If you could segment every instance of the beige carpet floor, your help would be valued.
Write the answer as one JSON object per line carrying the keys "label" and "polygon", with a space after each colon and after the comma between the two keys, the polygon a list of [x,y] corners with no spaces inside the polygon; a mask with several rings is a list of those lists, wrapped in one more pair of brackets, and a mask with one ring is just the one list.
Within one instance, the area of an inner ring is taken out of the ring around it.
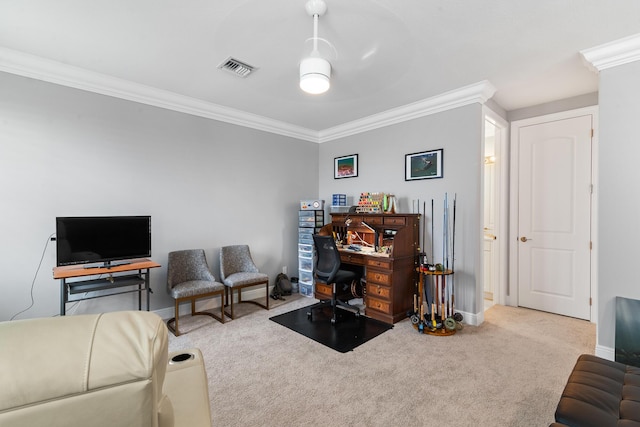
{"label": "beige carpet floor", "polygon": [[269,312],[251,304],[239,304],[236,319],[223,324],[205,316],[185,317],[180,321],[184,334],[177,338],[170,334],[170,351],[199,347],[204,355],[208,376],[213,426],[436,426],[440,427],[491,426],[548,426],[553,420],[554,411],[567,378],[578,356],[583,353],[593,354],[595,347],[595,325],[585,321],[522,308],[495,306],[485,312],[485,322],[477,327],[468,326],[451,336],[420,335],[407,320],[397,323],[394,328],[347,353],[339,353],[269,320],[269,317],[311,304],[315,300],[296,295],[274,303]]}

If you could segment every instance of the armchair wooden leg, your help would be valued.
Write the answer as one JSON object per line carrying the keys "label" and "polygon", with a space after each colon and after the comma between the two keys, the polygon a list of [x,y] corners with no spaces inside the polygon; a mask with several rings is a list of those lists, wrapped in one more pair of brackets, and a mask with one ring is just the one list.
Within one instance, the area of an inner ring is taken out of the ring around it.
{"label": "armchair wooden leg", "polygon": [[175,303],[175,320],[174,324],[175,330],[175,336],[179,336],[180,335],[179,326],[179,300],[176,300]]}
{"label": "armchair wooden leg", "polygon": [[233,320],[234,318],[234,303],[233,288],[231,287],[225,287],[225,296],[226,302],[225,307],[229,307],[230,311],[223,312]]}
{"label": "armchair wooden leg", "polygon": [[[175,317],[167,321],[167,328],[177,337],[181,335],[179,331],[178,325],[179,321],[179,300],[175,299]],[[171,325],[173,322],[173,326]]]}
{"label": "armchair wooden leg", "polygon": [[224,301],[226,292],[226,290],[224,294],[220,294],[221,299],[220,302],[220,307],[221,313],[220,315],[221,323],[225,323]]}
{"label": "armchair wooden leg", "polygon": [[[231,290],[230,302],[231,306],[231,318],[235,320],[234,307],[233,288]],[[241,298],[240,291],[239,289],[238,296],[238,300],[240,303]]]}

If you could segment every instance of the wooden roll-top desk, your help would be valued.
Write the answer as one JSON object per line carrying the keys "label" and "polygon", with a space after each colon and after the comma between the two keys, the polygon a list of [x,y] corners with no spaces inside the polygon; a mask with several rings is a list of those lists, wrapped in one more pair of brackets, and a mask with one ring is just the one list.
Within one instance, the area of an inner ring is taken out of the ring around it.
{"label": "wooden roll-top desk", "polygon": [[[418,264],[419,240],[419,226],[420,214],[342,213],[331,215],[332,229],[337,239],[343,243],[340,253],[342,265],[362,266],[366,283],[364,290],[365,314],[369,317],[391,324],[395,323],[407,317],[407,312],[412,311],[416,279],[416,268]],[[330,288],[316,287],[316,298],[321,299],[331,298]],[[350,250],[348,239],[354,244],[363,247],[361,251]]]}

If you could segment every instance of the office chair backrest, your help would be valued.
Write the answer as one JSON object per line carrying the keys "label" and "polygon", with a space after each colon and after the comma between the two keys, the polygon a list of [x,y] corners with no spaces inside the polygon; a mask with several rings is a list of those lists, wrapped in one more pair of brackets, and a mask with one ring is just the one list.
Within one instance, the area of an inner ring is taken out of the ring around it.
{"label": "office chair backrest", "polygon": [[315,273],[320,280],[327,283],[331,283],[340,267],[341,263],[340,256],[334,240],[332,236],[323,236],[315,234],[313,238],[317,256],[315,269]]}

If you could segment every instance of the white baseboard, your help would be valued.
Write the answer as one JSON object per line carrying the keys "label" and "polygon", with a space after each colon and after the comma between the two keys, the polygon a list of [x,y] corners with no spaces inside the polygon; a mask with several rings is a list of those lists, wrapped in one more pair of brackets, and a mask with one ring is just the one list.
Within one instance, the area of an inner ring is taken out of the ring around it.
{"label": "white baseboard", "polygon": [[595,351],[595,355],[603,358],[609,360],[614,361],[615,359],[615,349],[598,345],[596,345]]}
{"label": "white baseboard", "polygon": [[463,315],[463,322],[466,324],[473,326],[478,326],[484,322],[484,311],[475,314],[466,312],[458,311],[459,313]]}

